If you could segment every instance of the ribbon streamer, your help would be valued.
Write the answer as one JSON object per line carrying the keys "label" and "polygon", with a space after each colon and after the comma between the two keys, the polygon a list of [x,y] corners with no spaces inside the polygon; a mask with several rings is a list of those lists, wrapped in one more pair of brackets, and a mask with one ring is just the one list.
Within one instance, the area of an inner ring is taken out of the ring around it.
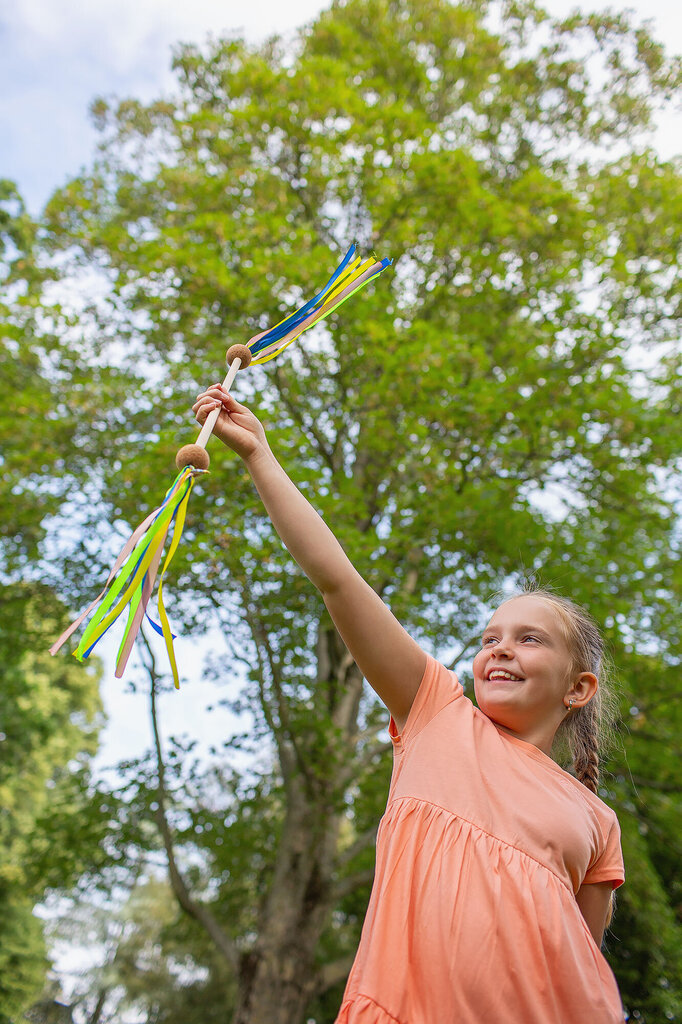
{"label": "ribbon streamer", "polygon": [[125,544],[100,595],[62,635],[50,649],[50,654],[55,654],[99,602],[97,609],[73,654],[80,662],[84,661],[125,608],[128,607],[128,618],[116,660],[116,678],[122,676],[146,611],[156,578],[164,545],[169,531],[173,527],[173,539],[162,570],[157,598],[160,626],[147,617],[154,629],[164,636],[175,687],[180,687],[173,647],[174,636],[171,631],[162,596],[163,579],[181,539],[188,501],[196,476],[203,471],[186,466],[178,475],[167,492],[161,505],[150,514]]}
{"label": "ribbon streamer", "polygon": [[276,357],[306,330],[331,313],[390,265],[394,262],[388,258],[378,260],[373,256],[363,261],[357,253],[358,245],[354,243],[347,252],[342,261],[323,288],[314,298],[274,327],[253,338],[247,343],[253,354],[252,365],[264,363]]}
{"label": "ribbon streamer", "polygon": [[[84,661],[124,610],[128,608],[128,617],[116,659],[116,678],[122,676],[145,615],[154,630],[164,638],[175,687],[180,687],[173,643],[173,637],[163,600],[164,580],[182,536],[190,494],[196,477],[207,470],[209,459],[205,447],[220,410],[213,410],[208,416],[196,444],[181,448],[175,459],[180,471],[159,506],[135,529],[118,556],[101,593],[67,629],[49,650],[53,656],[96,608],[73,655],[80,661]],[[246,346],[238,345],[227,351],[230,369],[224,385],[227,390],[241,364],[265,363],[279,355],[307,329],[326,317],[393,262],[389,259],[378,260],[373,256],[363,261],[354,243],[318,294],[278,324],[251,339]],[[148,616],[147,608],[158,575],[159,583],[157,597],[159,625]],[[172,530],[172,539],[159,576],[164,546]]]}

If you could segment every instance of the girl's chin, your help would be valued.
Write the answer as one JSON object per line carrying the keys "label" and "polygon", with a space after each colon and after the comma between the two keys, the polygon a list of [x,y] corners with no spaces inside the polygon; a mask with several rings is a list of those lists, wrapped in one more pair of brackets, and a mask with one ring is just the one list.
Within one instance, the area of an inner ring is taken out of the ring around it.
{"label": "girl's chin", "polygon": [[511,683],[504,686],[497,684],[491,686],[486,683],[485,690],[476,693],[477,701],[478,705],[481,710],[485,711],[487,707],[518,706],[521,699],[521,683]]}
{"label": "girl's chin", "polygon": [[487,695],[485,700],[477,702],[479,709],[496,724],[508,728],[513,728],[518,724],[519,710],[520,712],[519,701],[508,695],[495,693],[492,698]]}

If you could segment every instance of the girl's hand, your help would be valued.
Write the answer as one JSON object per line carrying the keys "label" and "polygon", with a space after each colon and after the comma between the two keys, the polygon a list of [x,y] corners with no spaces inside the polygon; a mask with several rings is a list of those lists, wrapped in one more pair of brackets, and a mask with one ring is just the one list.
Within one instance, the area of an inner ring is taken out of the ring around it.
{"label": "girl's hand", "polygon": [[216,408],[222,407],[213,430],[214,435],[246,461],[259,454],[268,450],[268,446],[264,430],[260,422],[249,409],[239,403],[223,389],[222,384],[215,384],[198,396],[197,400],[192,408],[197,422],[203,425],[209,413]]}

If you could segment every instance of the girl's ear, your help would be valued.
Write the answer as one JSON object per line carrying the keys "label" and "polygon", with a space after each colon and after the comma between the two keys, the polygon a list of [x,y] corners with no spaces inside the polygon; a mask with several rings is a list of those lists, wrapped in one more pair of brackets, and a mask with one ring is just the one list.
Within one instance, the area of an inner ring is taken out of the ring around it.
{"label": "girl's ear", "polygon": [[576,707],[581,707],[588,703],[598,690],[598,680],[596,674],[589,672],[582,672],[577,676],[569,690],[567,696],[573,700]]}

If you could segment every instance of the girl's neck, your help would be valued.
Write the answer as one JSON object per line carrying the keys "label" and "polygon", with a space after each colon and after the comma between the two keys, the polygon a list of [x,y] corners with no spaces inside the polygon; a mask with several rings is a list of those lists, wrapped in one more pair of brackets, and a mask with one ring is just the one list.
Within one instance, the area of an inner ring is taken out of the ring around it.
{"label": "girl's neck", "polygon": [[542,752],[551,757],[551,753],[556,729],[549,726],[538,726],[520,731],[516,731],[495,722],[496,727],[508,734],[533,745],[539,748]]}

